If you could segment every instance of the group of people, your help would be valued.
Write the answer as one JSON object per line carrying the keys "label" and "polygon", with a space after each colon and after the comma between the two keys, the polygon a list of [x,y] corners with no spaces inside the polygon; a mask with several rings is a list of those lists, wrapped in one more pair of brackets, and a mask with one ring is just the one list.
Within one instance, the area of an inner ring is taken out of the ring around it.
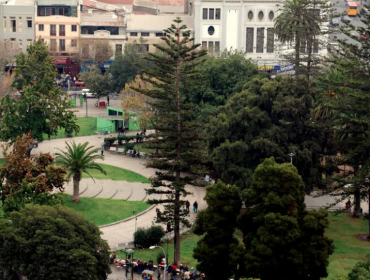
{"label": "group of people", "polygon": [[136,143],[143,143],[143,139],[145,135],[146,131],[144,128],[144,131],[139,134],[138,132],[136,135]]}
{"label": "group of people", "polygon": [[140,158],[140,152],[135,150],[134,148],[133,150],[130,150],[129,152],[129,156],[130,154],[133,158],[134,157]]}
{"label": "group of people", "polygon": [[[196,200],[193,204],[193,212],[196,213],[198,212],[198,204]],[[186,212],[188,212],[189,214],[190,210],[190,203],[191,202],[187,201],[185,203],[186,208]]]}

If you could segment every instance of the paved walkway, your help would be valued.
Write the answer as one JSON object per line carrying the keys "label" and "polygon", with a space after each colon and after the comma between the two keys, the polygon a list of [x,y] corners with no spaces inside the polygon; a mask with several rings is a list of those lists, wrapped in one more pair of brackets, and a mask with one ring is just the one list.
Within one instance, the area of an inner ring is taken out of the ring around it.
{"label": "paved walkway", "polygon": [[[138,183],[131,183],[119,181],[115,181],[113,190],[106,186],[112,184],[112,180],[96,180],[94,185],[91,179],[83,179],[81,185],[82,196],[95,197],[99,197],[135,200],[140,201],[146,200],[146,195],[143,189],[150,185]],[[113,225],[101,227],[102,237],[107,240],[112,249],[123,248],[129,243],[133,241],[133,234],[135,230],[135,222],[137,228],[142,227],[151,227],[156,216],[155,207],[137,217],[137,221],[133,218]],[[147,168],[143,165],[148,161],[144,159],[133,158],[128,156],[116,154],[105,151],[103,160],[96,161],[103,163],[123,168],[137,173],[149,178],[155,174],[155,170],[151,168]],[[100,147],[105,137],[101,135],[93,136],[78,137],[71,139],[57,139],[43,142],[39,144],[39,147],[32,150],[33,155],[41,152],[48,152],[55,154],[60,149],[64,149],[66,141],[80,143],[88,142],[95,147]],[[193,194],[186,198],[192,203],[196,200],[199,205],[199,209],[203,209],[207,206],[203,199],[205,194],[205,189],[199,187],[187,186],[187,190]],[[191,213],[189,219],[192,223],[195,219],[197,214]],[[71,184],[66,187],[67,192],[71,192]]]}

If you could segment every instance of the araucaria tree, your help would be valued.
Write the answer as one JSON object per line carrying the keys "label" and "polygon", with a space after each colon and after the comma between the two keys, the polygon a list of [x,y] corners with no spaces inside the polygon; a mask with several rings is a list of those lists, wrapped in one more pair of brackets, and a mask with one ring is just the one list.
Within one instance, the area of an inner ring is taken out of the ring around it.
{"label": "araucaria tree", "polygon": [[15,74],[13,85],[21,94],[20,99],[14,99],[9,94],[0,100],[0,117],[2,121],[0,128],[0,136],[1,140],[14,142],[17,137],[31,132],[33,138],[42,141],[45,134],[49,136],[57,134],[59,128],[64,128],[67,133],[79,132],[79,128],[76,123],[76,118],[72,109],[72,106],[67,94],[54,85],[55,78],[57,74],[55,67],[52,63],[52,59],[48,53],[48,48],[39,40],[27,48],[28,55],[21,53],[17,56]]}
{"label": "araucaria tree", "polygon": [[176,18],[171,26],[165,30],[166,36],[162,38],[164,44],[154,46],[163,54],[149,53],[147,59],[155,65],[151,69],[144,68],[143,72],[149,76],[143,76],[143,80],[153,85],[152,89],[133,88],[136,90],[154,99],[151,103],[154,113],[153,120],[154,126],[158,133],[158,138],[150,144],[154,147],[158,147],[161,151],[163,158],[151,160],[148,166],[160,170],[151,178],[152,186],[147,193],[160,193],[166,195],[165,199],[149,201],[153,203],[165,203],[165,210],[162,216],[162,222],[170,222],[174,227],[174,263],[180,263],[180,224],[189,225],[185,218],[187,214],[184,209],[185,201],[181,198],[187,195],[186,184],[194,184],[199,175],[204,174],[202,164],[204,150],[203,130],[202,125],[196,122],[195,104],[185,103],[183,94],[185,81],[187,85],[198,76],[194,67],[202,62],[201,57],[205,55],[207,51],[197,50],[198,44],[192,45],[193,39],[189,36],[190,32],[186,30],[187,26],[181,25],[182,19]]}
{"label": "araucaria tree", "polygon": [[253,175],[253,181],[250,188],[244,190],[242,196],[247,209],[242,219],[241,223],[246,251],[244,264],[246,276],[259,278],[263,280],[291,280],[295,279],[306,280],[317,280],[327,276],[328,257],[333,253],[333,242],[323,235],[328,225],[327,214],[325,210],[315,211],[306,211],[304,201],[305,194],[303,182],[296,169],[291,163],[278,164],[271,157],[258,166]]}

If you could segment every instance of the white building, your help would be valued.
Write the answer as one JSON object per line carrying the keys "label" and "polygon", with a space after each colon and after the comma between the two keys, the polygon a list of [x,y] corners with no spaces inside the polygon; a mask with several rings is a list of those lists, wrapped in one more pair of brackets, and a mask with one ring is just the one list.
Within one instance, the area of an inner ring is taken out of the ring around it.
{"label": "white building", "polygon": [[[217,52],[225,50],[235,49],[245,51],[247,58],[250,58],[260,66],[267,68],[275,68],[273,66],[286,65],[282,55],[292,50],[292,46],[287,45],[283,46],[277,41],[277,37],[274,33],[274,20],[278,16],[279,10],[283,5],[283,1],[279,0],[266,0],[262,1],[254,0],[194,0],[194,15],[195,43],[201,44],[203,48],[207,48],[211,52]],[[320,50],[314,46],[314,51],[326,56],[326,49]],[[306,47],[302,46],[303,54]]]}

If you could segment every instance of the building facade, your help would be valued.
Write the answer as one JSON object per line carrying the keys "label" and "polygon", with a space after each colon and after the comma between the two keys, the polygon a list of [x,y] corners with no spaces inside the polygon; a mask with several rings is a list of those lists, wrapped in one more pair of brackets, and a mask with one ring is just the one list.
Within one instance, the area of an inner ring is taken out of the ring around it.
{"label": "building facade", "polygon": [[[240,50],[246,52],[246,57],[251,59],[261,67],[267,70],[272,68],[279,69],[279,65],[287,65],[284,55],[292,51],[293,45],[279,43],[274,31],[274,26],[275,20],[279,13],[279,9],[283,4],[283,0],[266,0],[262,1],[254,0],[223,0],[219,1],[213,0],[195,0],[194,5],[194,15],[195,43],[201,44],[203,48],[207,48],[211,52],[219,52],[225,50]],[[326,48],[320,49],[318,43],[313,44],[314,53],[318,53],[321,55],[326,55]],[[301,52],[305,53],[305,46],[301,45]]]}
{"label": "building facade", "polygon": [[116,54],[123,54],[124,46],[126,42],[126,27],[124,17],[126,13],[125,8],[121,8],[112,5],[99,2],[88,1],[84,1],[82,5],[80,35],[81,49],[80,51],[87,57],[94,51],[93,47],[99,45],[99,42],[107,42],[113,51],[113,55],[112,60]]}
{"label": "building facade", "polygon": [[80,30],[80,24],[81,18],[80,13],[80,5],[78,0],[37,0],[35,12],[35,38],[43,40],[45,44],[49,45],[50,54],[54,56],[70,56],[73,54],[78,52],[78,42]]}
{"label": "building facade", "polygon": [[156,49],[153,44],[162,44],[163,42],[161,39],[165,34],[163,30],[168,28],[174,23],[173,20],[179,16],[184,21],[181,23],[187,26],[187,30],[191,30],[191,36],[195,35],[194,34],[194,17],[186,15],[169,15],[165,14],[161,15],[136,15],[132,14],[127,16],[127,42],[133,44],[133,43],[142,45],[142,50],[148,52],[154,52]]}
{"label": "building facade", "polygon": [[1,48],[9,54],[13,54],[20,52],[26,52],[28,45],[32,44],[35,37],[34,28],[35,19],[34,18],[34,1],[27,1],[12,0],[0,2],[0,41],[2,45]]}

